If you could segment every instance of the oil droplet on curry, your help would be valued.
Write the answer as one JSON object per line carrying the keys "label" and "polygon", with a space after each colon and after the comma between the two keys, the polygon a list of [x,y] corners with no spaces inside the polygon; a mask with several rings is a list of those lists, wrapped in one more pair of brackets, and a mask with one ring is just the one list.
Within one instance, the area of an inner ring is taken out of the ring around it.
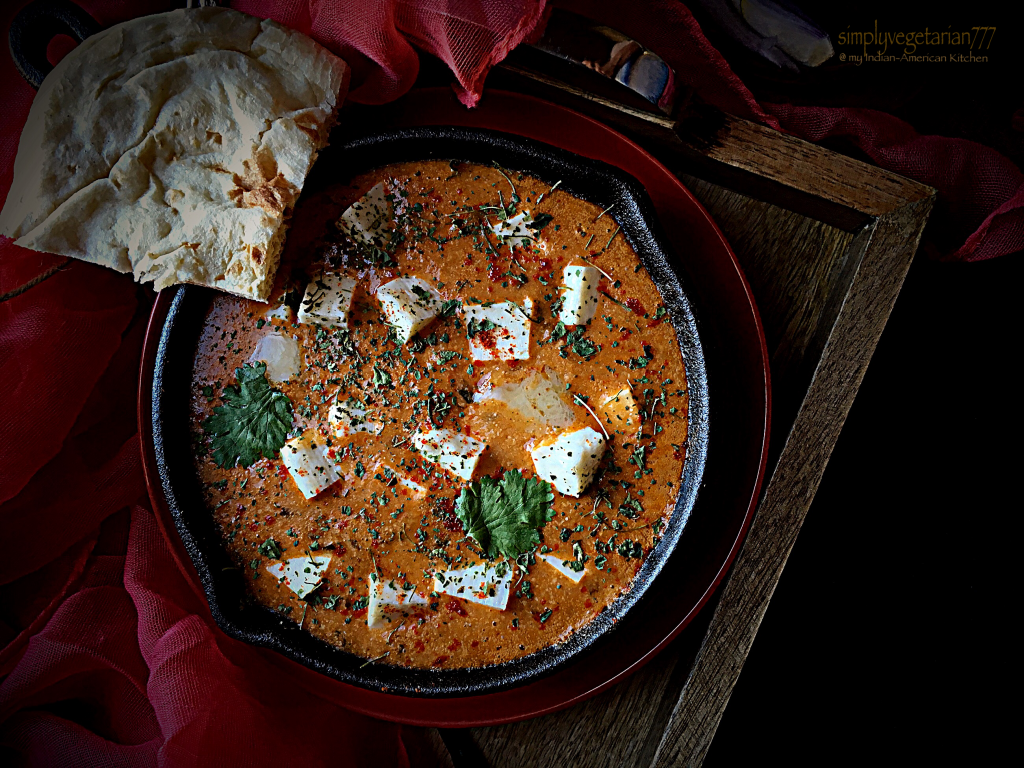
{"label": "oil droplet on curry", "polygon": [[674,511],[685,455],[689,409],[684,361],[663,300],[615,220],[615,215],[548,183],[507,169],[452,161],[429,161],[381,167],[302,201],[296,212],[274,295],[268,305],[225,295],[214,297],[201,334],[193,376],[192,418],[198,476],[224,542],[255,600],[326,642],[377,663],[426,668],[473,667],[504,662],[565,640],[625,592]]}

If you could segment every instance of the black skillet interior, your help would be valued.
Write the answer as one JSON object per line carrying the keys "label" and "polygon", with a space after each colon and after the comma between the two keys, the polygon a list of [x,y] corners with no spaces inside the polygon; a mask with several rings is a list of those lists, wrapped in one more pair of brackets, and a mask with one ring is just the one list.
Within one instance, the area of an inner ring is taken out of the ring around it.
{"label": "black skillet interior", "polygon": [[687,455],[676,508],[659,544],[645,560],[629,591],[568,640],[519,659],[482,668],[422,670],[379,664],[364,665],[365,660],[322,642],[247,596],[244,574],[233,568],[204,500],[193,464],[188,425],[191,375],[198,336],[213,292],[193,286],[178,287],[161,336],[154,371],[151,418],[160,480],[173,519],[198,573],[215,619],[224,632],[247,642],[274,649],[319,672],[347,683],[403,695],[444,697],[483,694],[522,684],[547,674],[588,651],[604,635],[615,628],[646,593],[672,553],[690,517],[704,472],[708,442],[708,395],[704,353],[693,308],[674,269],[649,198],[636,180],[611,166],[515,136],[490,131],[452,127],[430,127],[379,132],[350,139],[322,153],[307,184],[307,193],[373,168],[396,162],[440,158],[499,165],[537,177],[606,209],[614,204],[613,215],[660,290],[677,334],[687,368],[690,403],[690,422]]}

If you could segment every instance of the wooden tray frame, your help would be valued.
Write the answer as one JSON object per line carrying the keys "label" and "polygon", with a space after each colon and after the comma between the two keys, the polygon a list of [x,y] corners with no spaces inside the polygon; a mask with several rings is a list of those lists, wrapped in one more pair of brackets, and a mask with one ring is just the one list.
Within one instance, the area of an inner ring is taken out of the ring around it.
{"label": "wooden tray frame", "polygon": [[545,766],[640,766],[699,765],[705,757],[912,260],[934,202],[933,188],[773,130],[699,105],[689,105],[676,119],[634,110],[510,62],[497,69],[488,84],[541,96],[602,120],[637,141],[679,175],[712,214],[731,243],[752,285],[765,325],[770,350],[774,401],[768,473],[758,510],[739,555],[711,603],[673,644],[632,678],[576,707],[529,721],[494,727],[424,732],[426,750],[440,765]]}

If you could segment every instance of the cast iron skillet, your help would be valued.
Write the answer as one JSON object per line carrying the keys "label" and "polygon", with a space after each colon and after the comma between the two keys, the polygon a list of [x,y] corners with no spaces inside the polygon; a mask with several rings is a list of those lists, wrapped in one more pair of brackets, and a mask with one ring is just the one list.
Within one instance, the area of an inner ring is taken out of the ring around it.
{"label": "cast iron skillet", "polygon": [[[321,154],[306,185],[306,194],[388,163],[441,158],[488,164],[496,161],[504,167],[532,175],[605,209],[613,206],[614,217],[660,291],[686,362],[690,403],[687,454],[676,507],[657,547],[648,555],[627,593],[566,641],[512,661],[480,668],[423,670],[375,664],[324,643],[248,597],[245,574],[234,568],[203,497],[193,462],[189,430],[189,401],[196,344],[214,291],[194,286],[178,286],[160,337],[152,385],[151,425],[160,484],[172,517],[199,576],[215,621],[227,634],[250,643],[275,649],[296,661],[343,682],[408,696],[441,697],[485,694],[529,682],[585,654],[603,635],[614,629],[646,593],[672,553],[689,520],[703,476],[707,457],[709,401],[704,352],[694,311],[672,262],[649,198],[635,179],[611,166],[519,137],[488,130],[430,126],[352,136]],[[45,45],[50,37],[22,24],[20,39],[14,35],[17,19],[11,34],[12,53],[26,79],[47,74],[45,56],[32,62],[18,41]],[[63,7],[59,28],[51,28],[50,35],[69,30],[82,40],[88,28],[81,19],[74,25],[65,18],[72,4],[47,2],[34,5]],[[32,25],[53,18],[52,14],[36,13]]]}
{"label": "cast iron skillet", "polygon": [[637,182],[616,168],[521,138],[497,132],[450,127],[429,127],[376,133],[353,138],[321,155],[305,188],[308,192],[391,162],[442,158],[489,164],[494,160],[506,168],[536,176],[551,184],[561,179],[561,189],[606,209],[614,204],[615,219],[654,280],[669,311],[686,362],[690,404],[690,422],[686,461],[676,507],[659,545],[647,557],[627,593],[565,642],[513,661],[482,668],[466,669],[416,670],[376,664],[363,667],[365,660],[326,644],[246,596],[246,574],[233,569],[214,520],[205,505],[193,464],[189,430],[189,402],[196,344],[213,291],[193,286],[178,287],[160,338],[154,370],[151,420],[160,483],[172,516],[199,575],[216,621],[227,633],[251,643],[271,647],[312,668],[346,682],[407,695],[448,696],[486,693],[532,680],[573,659],[619,623],[644,594],[670,556],[688,520],[703,474],[707,449],[708,394],[703,352],[695,316],[657,230],[651,203]]}

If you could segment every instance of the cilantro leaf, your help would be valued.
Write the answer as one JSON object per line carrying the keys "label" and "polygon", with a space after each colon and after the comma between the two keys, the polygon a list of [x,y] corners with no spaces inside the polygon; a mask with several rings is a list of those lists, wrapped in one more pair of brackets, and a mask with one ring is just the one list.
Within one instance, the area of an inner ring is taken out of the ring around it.
{"label": "cilantro leaf", "polygon": [[509,470],[499,481],[486,477],[465,487],[457,500],[455,512],[465,529],[486,551],[490,558],[501,554],[511,559],[533,549],[540,541],[538,529],[553,517],[551,505],[554,496],[548,483],[535,478],[525,479],[519,470]]}
{"label": "cilantro leaf", "polygon": [[230,468],[238,464],[244,467],[252,465],[262,456],[269,458],[274,456],[285,443],[292,421],[292,405],[290,399],[283,393],[270,387],[266,377],[266,363],[244,364],[235,371],[238,386],[225,386],[222,395],[224,404],[213,409],[213,414],[202,423],[204,433],[212,438],[213,457],[219,467]]}
{"label": "cilantro leaf", "polygon": [[511,505],[517,518],[526,522],[533,528],[541,528],[552,518],[553,512],[550,504],[554,499],[550,484],[534,478],[528,480],[517,470],[505,472],[502,482],[506,502]]}
{"label": "cilantro leaf", "polygon": [[484,501],[482,497],[487,494],[489,502],[493,503],[493,492],[495,485],[492,479],[486,477],[480,482],[475,482],[464,488],[457,499],[455,509],[456,515],[466,532],[485,548],[490,544],[490,535],[483,514]]}

